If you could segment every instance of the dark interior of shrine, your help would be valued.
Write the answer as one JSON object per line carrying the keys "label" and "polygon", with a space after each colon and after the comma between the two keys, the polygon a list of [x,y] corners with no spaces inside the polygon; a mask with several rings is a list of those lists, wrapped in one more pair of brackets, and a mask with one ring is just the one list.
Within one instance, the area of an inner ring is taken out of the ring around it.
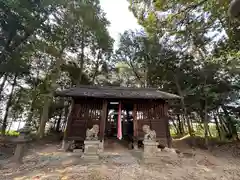
{"label": "dark interior of shrine", "polygon": [[[118,126],[119,107],[119,102],[109,102],[108,105],[108,109],[107,113],[108,115],[106,119],[105,137],[110,138],[117,138]],[[133,108],[133,104],[127,103],[121,103],[121,114],[122,132],[122,139],[125,140],[131,141],[133,136],[133,114],[132,116]]]}

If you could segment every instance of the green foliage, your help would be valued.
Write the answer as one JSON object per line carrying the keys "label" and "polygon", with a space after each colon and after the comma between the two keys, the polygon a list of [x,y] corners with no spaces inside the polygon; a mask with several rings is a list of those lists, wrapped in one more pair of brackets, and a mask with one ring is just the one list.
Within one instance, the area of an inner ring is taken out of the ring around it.
{"label": "green foliage", "polygon": [[[145,28],[145,35],[138,33],[133,34],[133,39],[140,39],[139,35],[148,45],[141,43],[144,41],[134,41],[130,45],[129,41],[121,41],[120,50],[122,46],[126,49],[124,53],[131,57],[141,60],[136,62],[133,67],[139,71],[138,66],[144,64],[145,70],[145,78],[151,86],[160,87],[165,90],[176,93],[184,97],[180,105],[174,104],[173,110],[186,116],[192,113],[196,113],[201,117],[201,122],[205,122],[205,127],[207,127],[208,117],[213,112],[219,111],[223,105],[234,103],[239,99],[239,90],[240,74],[238,68],[240,62],[238,54],[239,50],[239,22],[229,19],[227,13],[229,2],[225,1],[216,1],[196,0],[192,1],[186,0],[182,0],[178,1],[174,0],[167,1],[163,0],[149,1],[140,0],[136,1],[129,0],[130,4],[129,8],[138,19],[140,24]],[[228,124],[232,122],[227,115],[233,111],[225,111],[225,118]],[[202,132],[198,128],[199,135],[206,134],[206,128]],[[136,47],[129,50],[133,55],[126,50],[132,46]],[[159,71],[151,71],[153,66]],[[138,52],[142,49],[138,47],[144,47],[144,51]],[[235,116],[240,117],[234,111]],[[163,56],[168,52],[168,56]],[[234,129],[232,125],[229,129]],[[125,37],[127,33],[121,36]],[[149,59],[152,61],[150,64]]]}
{"label": "green foliage", "polygon": [[[13,120],[26,118],[29,123],[37,128],[41,122],[40,118],[44,119],[43,124],[47,122],[49,118],[53,118],[63,112],[64,106],[58,107],[61,102],[57,98],[53,98],[54,91],[58,88],[66,88],[73,85],[86,84],[91,84],[97,80],[102,74],[105,78],[108,67],[107,62],[112,52],[113,40],[110,36],[107,29],[109,22],[101,8],[99,0],[80,0],[74,1],[60,0],[56,1],[52,0],[35,1],[22,0],[24,1],[8,0],[0,0],[0,7],[1,11],[0,18],[0,31],[1,35],[0,48],[1,53],[0,58],[0,72],[4,72],[7,77],[7,80],[17,75],[18,80],[16,88],[14,89],[12,101],[9,105],[10,107],[6,114],[9,114]],[[101,67],[105,70],[101,73]],[[72,55],[78,57],[73,59]]]}

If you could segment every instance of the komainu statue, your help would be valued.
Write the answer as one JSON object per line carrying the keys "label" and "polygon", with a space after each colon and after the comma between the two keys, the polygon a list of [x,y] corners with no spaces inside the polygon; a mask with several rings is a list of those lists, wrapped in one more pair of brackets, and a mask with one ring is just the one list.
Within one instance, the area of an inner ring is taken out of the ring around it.
{"label": "komainu statue", "polygon": [[143,127],[142,127],[144,134],[145,132],[144,140],[150,141],[148,140],[152,141],[156,141],[156,134],[155,130],[151,130],[149,125],[143,125]]}
{"label": "komainu statue", "polygon": [[87,129],[86,134],[86,140],[98,140],[99,127],[100,126],[96,124],[94,125],[93,126],[91,129]]}

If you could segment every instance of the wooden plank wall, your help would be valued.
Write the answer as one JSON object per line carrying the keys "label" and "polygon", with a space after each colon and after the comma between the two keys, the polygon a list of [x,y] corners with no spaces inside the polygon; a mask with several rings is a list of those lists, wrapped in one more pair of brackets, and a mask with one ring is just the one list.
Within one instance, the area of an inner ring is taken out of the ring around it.
{"label": "wooden plank wall", "polygon": [[156,102],[152,101],[154,102],[140,103],[135,105],[134,115],[135,123],[134,129],[136,130],[136,131],[134,135],[140,138],[142,138],[144,135],[142,128],[143,125],[149,125],[151,128],[152,129],[156,131],[157,137],[158,138],[167,138],[167,132],[168,130],[166,114],[166,110],[164,106],[164,101],[158,102],[160,101]]}
{"label": "wooden plank wall", "polygon": [[[67,138],[77,140],[84,140],[85,138],[87,128],[91,128],[94,124],[98,124],[100,127],[100,137],[103,138],[104,134],[104,128],[109,129],[112,122],[105,122],[107,115],[107,101],[99,100],[92,100],[82,99],[80,100],[75,100],[75,104],[73,107],[71,115],[69,120],[70,120],[67,131]],[[134,136],[138,138],[143,138],[144,134],[142,130],[142,126],[146,124],[150,126],[154,131],[155,129],[158,138],[169,139],[170,133],[168,127],[167,111],[167,107],[164,101],[132,101],[128,103],[134,104],[133,109],[134,132]]]}
{"label": "wooden plank wall", "polygon": [[103,103],[103,101],[91,100],[82,100],[80,101],[75,101],[75,105],[74,105],[69,121],[70,119],[69,127],[67,137],[68,135],[68,139],[80,140],[84,140],[86,135],[86,132],[87,128],[93,128],[91,127],[95,124],[101,125],[101,118]]}

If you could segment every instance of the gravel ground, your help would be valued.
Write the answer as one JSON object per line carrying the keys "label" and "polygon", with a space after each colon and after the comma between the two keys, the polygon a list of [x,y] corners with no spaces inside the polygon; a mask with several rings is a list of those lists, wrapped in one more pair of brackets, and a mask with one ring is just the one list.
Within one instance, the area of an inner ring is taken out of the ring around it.
{"label": "gravel ground", "polygon": [[[141,151],[133,151],[128,150],[119,152],[104,152],[99,162],[89,163],[82,161],[79,154],[73,153],[65,153],[57,151],[56,145],[46,145],[45,147],[40,149],[38,148],[32,149],[24,159],[24,163],[20,167],[15,167],[8,163],[8,161],[2,161],[2,167],[0,170],[0,180],[68,180],[66,179],[75,180],[153,180],[185,180],[189,179],[194,180],[231,180],[233,179],[238,180],[240,176],[240,165],[238,157],[233,157],[229,155],[229,151],[226,152],[228,156],[224,156],[223,152],[218,149],[214,152],[199,150],[195,151],[196,156],[190,158],[184,157],[178,157],[171,154],[161,154],[156,164],[143,164],[140,158],[141,156]],[[220,151],[223,154],[219,154]]]}

